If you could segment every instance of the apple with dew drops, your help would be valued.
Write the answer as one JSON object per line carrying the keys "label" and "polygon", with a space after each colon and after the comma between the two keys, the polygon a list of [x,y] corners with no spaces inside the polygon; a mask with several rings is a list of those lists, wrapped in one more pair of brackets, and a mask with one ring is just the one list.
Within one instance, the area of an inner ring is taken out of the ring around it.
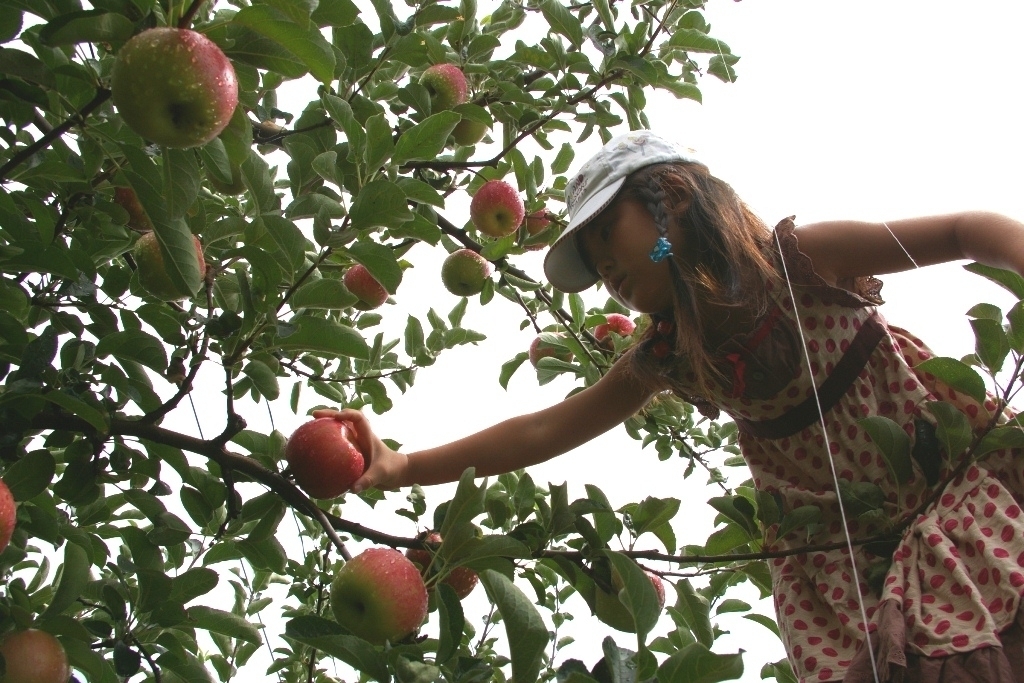
{"label": "apple with dew drops", "polygon": [[4,683],[67,683],[71,673],[66,653],[61,643],[50,633],[35,628],[11,633],[0,639],[0,650],[6,665],[6,674],[3,678]]}
{"label": "apple with dew drops", "polygon": [[446,63],[429,66],[422,74],[419,81],[429,92],[432,112],[437,112],[450,109],[467,101],[468,85],[463,71],[457,65]]}
{"label": "apple with dew drops", "polygon": [[372,310],[378,308],[386,302],[388,297],[388,291],[373,276],[366,267],[361,264],[356,264],[347,270],[343,278],[343,285],[360,300],[353,306],[360,310]]}
{"label": "apple with dew drops", "polygon": [[473,296],[480,293],[484,288],[487,280],[493,272],[492,264],[478,253],[470,249],[460,249],[448,255],[442,265],[441,274],[442,283],[449,292],[457,296]]}
{"label": "apple with dew drops", "polygon": [[285,448],[285,457],[299,487],[313,498],[330,499],[348,491],[365,470],[367,460],[355,443],[357,437],[354,426],[350,421],[336,419],[332,417],[321,417],[305,423],[296,429],[289,438]]}
{"label": "apple with dew drops", "polygon": [[123,45],[117,55],[111,73],[111,93],[113,102],[127,126],[147,140],[160,145],[176,148],[188,148],[205,144],[217,136],[230,120],[238,102],[238,83],[230,61],[216,44],[197,31],[181,28],[159,27],[146,30],[134,36]]}
{"label": "apple with dew drops", "polygon": [[631,319],[624,315],[617,313],[611,313],[606,315],[606,322],[597,325],[594,329],[594,336],[603,348],[614,349],[612,339],[608,337],[613,332],[623,337],[628,337],[632,335],[636,327],[635,323]]}
{"label": "apple with dew drops", "polygon": [[401,641],[420,628],[428,613],[428,594],[418,567],[400,552],[391,548],[369,548],[345,564],[332,581],[330,592],[331,609],[337,621],[355,635],[377,645]]}
{"label": "apple with dew drops", "polygon": [[472,223],[480,232],[491,237],[503,237],[516,231],[524,220],[525,214],[524,203],[518,191],[510,184],[502,180],[489,180],[481,186],[471,200],[470,213]]}

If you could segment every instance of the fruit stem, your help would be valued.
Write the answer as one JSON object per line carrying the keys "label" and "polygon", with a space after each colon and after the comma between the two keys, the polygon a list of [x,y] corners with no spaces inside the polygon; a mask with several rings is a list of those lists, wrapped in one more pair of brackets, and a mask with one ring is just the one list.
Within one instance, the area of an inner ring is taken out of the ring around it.
{"label": "fruit stem", "polygon": [[206,0],[193,0],[190,6],[178,21],[177,24],[177,28],[182,29],[190,28],[193,20],[196,14],[205,1]]}

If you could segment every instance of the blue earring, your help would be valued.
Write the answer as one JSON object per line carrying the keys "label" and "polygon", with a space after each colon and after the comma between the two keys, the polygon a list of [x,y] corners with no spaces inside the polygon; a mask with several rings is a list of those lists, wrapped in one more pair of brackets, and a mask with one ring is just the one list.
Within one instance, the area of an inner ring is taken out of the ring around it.
{"label": "blue earring", "polygon": [[671,250],[671,245],[666,237],[659,237],[649,256],[654,263],[658,263],[662,261],[667,257],[672,255]]}

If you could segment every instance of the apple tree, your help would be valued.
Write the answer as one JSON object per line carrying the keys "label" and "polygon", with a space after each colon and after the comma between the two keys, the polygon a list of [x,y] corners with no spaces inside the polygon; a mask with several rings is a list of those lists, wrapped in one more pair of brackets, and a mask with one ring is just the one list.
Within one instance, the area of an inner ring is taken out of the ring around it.
{"label": "apple tree", "polygon": [[[314,406],[347,406],[385,413],[414,382],[440,381],[430,371],[437,358],[484,339],[463,325],[468,308],[510,300],[552,353],[535,360],[540,383],[567,374],[581,387],[594,383],[630,342],[622,335],[595,337],[594,328],[626,310],[560,294],[516,263],[553,240],[564,220],[562,193],[578,142],[645,127],[644,102],[655,89],[699,101],[701,77],[733,81],[738,57],[709,32],[701,0],[614,3],[607,0],[451,1],[260,0],[227,2],[148,0],[8,0],[0,8],[0,470],[16,503],[13,538],[0,557],[0,636],[36,629],[57,635],[78,680],[226,681],[259,675],[286,681],[328,681],[338,670],[376,681],[711,681],[737,678],[744,668],[741,654],[715,654],[716,614],[751,610],[729,592],[744,582],[769,595],[767,529],[814,529],[813,510],[786,514],[748,485],[728,489],[720,465],[739,465],[733,425],[706,419],[668,395],[625,423],[631,437],[721,484],[717,524],[701,546],[678,547],[675,529],[681,501],[648,497],[614,510],[598,487],[571,501],[565,485],[538,486],[526,471],[483,480],[467,470],[450,498],[427,505],[423,489],[313,499],[297,485],[284,457],[287,436],[267,424],[246,424],[241,406],[260,404],[305,415]],[[330,585],[357,543],[414,551],[424,569],[432,607],[422,629],[380,646],[335,620]],[[452,310],[392,323],[384,299],[401,299],[403,272],[429,250],[474,252],[459,272],[468,293]],[[635,633],[624,648],[606,639],[600,661],[583,662],[561,654],[566,635],[589,616],[561,607],[576,593],[601,620]],[[510,229],[474,227],[460,201],[495,179],[513,186],[528,218]],[[978,316],[979,364],[993,372],[1024,343],[1016,315],[1007,333],[988,309]],[[353,522],[346,511],[390,497],[410,505],[378,528]],[[187,428],[199,391],[216,410],[221,432],[206,435]],[[459,600],[479,579],[492,610],[482,621],[472,621]],[[979,376],[966,363],[946,359],[953,385],[976,387]],[[507,382],[529,358],[496,359],[490,381]],[[157,27],[168,38],[126,51],[129,40]],[[788,664],[756,663],[767,677],[792,680]],[[305,552],[281,521],[294,513]],[[987,272],[1018,295],[1021,281]],[[258,626],[273,612],[279,633]]]}

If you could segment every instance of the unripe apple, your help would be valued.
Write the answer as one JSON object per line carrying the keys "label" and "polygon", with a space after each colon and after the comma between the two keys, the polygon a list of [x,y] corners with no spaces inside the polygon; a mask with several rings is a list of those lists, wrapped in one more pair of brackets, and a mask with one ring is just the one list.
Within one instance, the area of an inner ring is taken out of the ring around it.
{"label": "unripe apple", "polygon": [[420,77],[420,84],[427,88],[430,95],[432,112],[437,112],[450,109],[466,102],[468,89],[467,83],[464,73],[457,65],[444,63],[446,64],[437,64],[427,68]]}
{"label": "unripe apple", "polygon": [[399,551],[389,548],[369,548],[344,565],[332,582],[330,594],[331,608],[336,620],[355,635],[377,645],[387,642],[395,643],[407,637],[421,626],[428,614],[428,594],[419,569]]}
{"label": "unripe apple", "polygon": [[240,165],[231,164],[231,168],[232,178],[230,183],[225,183],[212,174],[207,173],[207,178],[211,186],[220,193],[228,195],[239,195],[246,191],[247,188],[242,177]]}
{"label": "unripe apple", "polygon": [[65,650],[59,641],[52,635],[47,632],[35,629],[13,632],[5,637],[0,645],[0,651],[6,663],[6,674],[3,678],[4,683],[67,683],[71,674]]}
{"label": "unripe apple", "polygon": [[[524,225],[529,236],[534,236],[544,231],[551,224],[551,220],[547,216],[546,206],[527,215],[524,221]],[[547,245],[546,243],[524,245],[525,250],[535,251],[544,249]]]}
{"label": "unripe apple", "polygon": [[[563,347],[557,346],[544,341],[542,337],[538,335],[531,343],[528,354],[531,363],[535,368],[542,357],[552,357],[569,363],[573,357],[572,352]],[[555,336],[564,336],[560,334]]]}
{"label": "unripe apple", "polygon": [[463,118],[455,127],[452,132],[453,137],[456,143],[462,146],[469,146],[474,145],[481,140],[486,135],[488,128],[484,123],[469,119]]}
{"label": "unripe apple", "polygon": [[636,326],[634,322],[626,316],[618,313],[606,314],[606,323],[598,324],[594,329],[594,336],[603,347],[609,348],[613,348],[612,340],[608,338],[609,334],[613,332],[623,337],[629,337],[634,331]]}
{"label": "unripe apple", "polygon": [[[479,580],[477,573],[468,567],[460,566],[451,570],[441,582],[452,587],[460,600],[468,596],[476,586]],[[408,549],[404,555],[419,567],[422,575],[426,577],[431,565],[431,553],[423,549]],[[442,543],[442,536],[437,532],[431,532],[426,536],[425,541],[437,544]]]}
{"label": "unripe apple", "polygon": [[[139,281],[143,288],[152,295],[164,301],[174,301],[186,298],[175,287],[168,274],[155,232],[147,232],[140,237],[135,246],[134,253]],[[206,266],[202,246],[198,238],[192,235],[200,276],[205,278]]]}
{"label": "unripe apple", "polygon": [[111,74],[111,91],[113,102],[127,125],[146,140],[168,147],[187,148],[205,144],[217,136],[230,120],[238,101],[238,87],[234,70],[230,61],[217,45],[200,33],[184,28],[158,27],[143,31],[126,42],[117,55]]}
{"label": "unripe apple", "polygon": [[362,264],[355,264],[343,275],[343,285],[360,300],[353,306],[360,310],[370,310],[378,308],[385,303],[388,297],[388,292],[372,275]]}
{"label": "unripe apple", "polygon": [[122,186],[114,188],[114,202],[123,208],[129,215],[127,226],[132,229],[139,232],[151,232],[153,229],[153,225],[148,215],[142,205],[134,189]]}
{"label": "unripe apple", "polygon": [[523,221],[525,214],[525,207],[521,196],[513,186],[502,180],[489,180],[482,185],[471,200],[470,213],[472,222],[479,231],[491,237],[501,237],[515,232]]}
{"label": "unripe apple", "polygon": [[0,552],[4,551],[10,542],[16,523],[16,505],[12,494],[4,481],[0,479]]}
{"label": "unripe apple", "polygon": [[364,473],[367,459],[355,444],[355,430],[351,422],[327,417],[314,419],[302,425],[295,430],[286,444],[285,457],[299,487],[312,497],[325,499],[334,498],[349,490],[354,482]]}
{"label": "unripe apple", "polygon": [[[598,586],[595,595],[594,613],[600,621],[611,627],[624,632],[635,633],[636,628],[633,616],[619,598],[619,592],[624,588],[620,575],[613,570],[612,577],[612,592],[607,592]],[[651,572],[643,570],[650,580],[656,592],[658,599],[659,610],[664,609],[665,599],[665,589],[661,578]]]}
{"label": "unripe apple", "polygon": [[441,274],[442,282],[448,291],[457,296],[473,296],[480,293],[483,289],[487,280],[493,272],[492,264],[478,253],[470,249],[460,249],[448,255],[442,265]]}

